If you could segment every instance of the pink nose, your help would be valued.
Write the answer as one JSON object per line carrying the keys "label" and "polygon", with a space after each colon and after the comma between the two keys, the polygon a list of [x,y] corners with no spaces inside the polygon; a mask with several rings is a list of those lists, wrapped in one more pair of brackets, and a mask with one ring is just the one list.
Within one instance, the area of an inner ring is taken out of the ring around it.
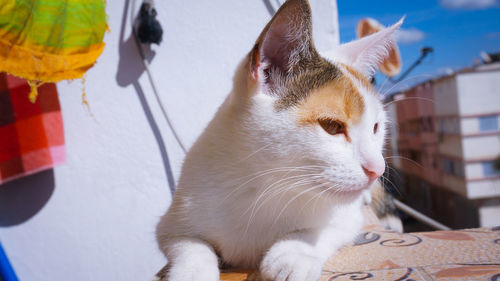
{"label": "pink nose", "polygon": [[385,170],[385,163],[381,165],[372,165],[362,166],[363,169],[366,175],[369,177],[370,181],[372,181],[383,175],[383,174]]}

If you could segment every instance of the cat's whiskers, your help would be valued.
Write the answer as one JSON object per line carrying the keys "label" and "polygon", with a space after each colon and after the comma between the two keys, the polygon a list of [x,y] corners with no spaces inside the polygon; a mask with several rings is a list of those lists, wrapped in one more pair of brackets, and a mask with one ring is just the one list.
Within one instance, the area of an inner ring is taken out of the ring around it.
{"label": "cat's whiskers", "polygon": [[290,204],[301,196],[305,194],[310,191],[323,187],[326,183],[322,183],[317,185],[316,185],[309,188],[299,193],[290,199],[284,206],[278,214],[273,223],[271,227],[272,227],[278,222],[280,217],[286,209]]}
{"label": "cat's whiskers", "polygon": [[272,143],[270,143],[268,144],[263,146],[250,154],[244,158],[234,163],[237,164],[243,162],[249,159],[258,153],[272,145]]}
{"label": "cat's whiskers", "polygon": [[[314,178],[313,180],[312,178],[312,183],[315,183],[316,185],[323,184],[329,184],[324,181],[325,179],[324,175],[322,174],[318,175],[317,174]],[[282,200],[283,195],[287,192],[283,192],[281,195],[279,200]]]}
{"label": "cat's whiskers", "polygon": [[436,101],[433,99],[421,97],[406,97],[404,98],[403,98],[391,101],[391,102],[384,104],[384,107],[394,103],[409,100],[420,100],[433,103],[434,104],[436,104]]}
{"label": "cat's whiskers", "polygon": [[[291,177],[283,178],[273,183],[264,189],[249,209],[248,208],[242,216],[252,210],[248,220],[247,225],[245,231],[245,236],[251,224],[253,219],[260,209],[269,198],[270,197],[266,198],[257,208],[257,205],[260,200],[267,192],[271,192],[273,188],[281,190],[286,189],[284,190],[289,190],[295,187],[312,183],[314,180],[310,178],[320,174],[303,174],[294,176]],[[276,193],[280,194],[281,192]]]}
{"label": "cat's whiskers", "polygon": [[319,168],[323,167],[324,166],[312,165],[307,165],[305,166],[290,166],[276,167],[263,170],[255,172],[255,173],[243,176],[235,179],[230,182],[234,182],[250,177],[269,171],[296,170],[303,170]]}
{"label": "cat's whiskers", "polygon": [[[290,180],[295,181],[298,179],[301,179],[308,176],[308,174],[302,174],[298,175],[292,176],[286,178],[282,177],[279,180],[275,181],[266,187],[259,195],[254,202],[244,214],[245,214],[249,211],[254,209],[255,206],[260,200],[268,191],[276,186],[278,188],[284,185],[288,185]],[[288,173],[284,175],[286,176]]]}
{"label": "cat's whiskers", "polygon": [[383,89],[385,85],[386,85],[389,80],[389,77],[386,76],[386,78],[382,84],[378,89]]}
{"label": "cat's whiskers", "polygon": [[[258,212],[258,208],[257,210],[253,210],[255,209],[255,203],[253,203],[245,212],[244,214],[242,214],[241,218],[245,217],[245,214],[252,210],[250,215],[248,217],[247,223],[245,229],[245,231],[242,237],[245,237],[252,224],[253,220],[255,216]],[[284,183],[282,184],[286,184],[288,183]]]}
{"label": "cat's whiskers", "polygon": [[[391,184],[392,188],[397,191],[400,196],[402,196],[401,192],[399,190],[395,184],[390,180],[386,177],[385,176],[381,176],[381,179],[385,181],[386,181]],[[387,189],[385,184],[383,184],[384,188]]]}
{"label": "cat's whiskers", "polygon": [[413,80],[417,78],[424,77],[432,77],[432,75],[428,74],[419,74],[421,75],[417,75],[410,77],[406,78],[396,83],[390,88],[382,93],[381,95],[384,96],[397,86],[402,83],[405,82],[410,81],[408,80]]}
{"label": "cat's whiskers", "polygon": [[[402,196],[402,194],[397,186],[387,177],[385,176],[381,176],[390,183],[391,183],[392,188],[397,191],[400,196]],[[390,166],[386,164],[386,168],[390,170],[393,170],[397,175],[397,170],[395,168],[391,167]],[[384,187],[385,189],[385,186]]]}
{"label": "cat's whiskers", "polygon": [[423,166],[419,163],[414,160],[403,156],[396,155],[392,156],[384,157],[384,160],[389,159],[398,158],[406,160],[414,164],[423,169]]}
{"label": "cat's whiskers", "polygon": [[288,191],[290,191],[299,186],[301,186],[317,182],[317,178],[322,178],[322,174],[308,174],[310,175],[306,175],[305,174],[306,178],[298,181],[290,185],[282,184],[276,188],[273,193],[268,195],[261,203],[256,209],[256,212],[269,200],[274,197],[278,195],[281,195],[278,201],[279,203],[282,199],[282,196]]}
{"label": "cat's whiskers", "polygon": [[331,186],[320,192],[312,197],[302,206],[301,211],[311,202],[314,200],[315,202],[314,206],[317,206],[317,202],[321,197],[324,193],[332,189],[337,187],[338,186],[330,183]]}
{"label": "cat's whiskers", "polygon": [[[280,188],[282,189],[277,190],[267,198],[264,200],[268,200],[278,195],[281,195],[278,200],[279,201],[281,201],[283,197],[286,193],[288,191],[293,191],[296,186],[292,185],[293,186],[286,187]],[[310,184],[311,183],[315,183],[322,179],[323,178],[323,174],[314,174],[316,175],[311,175],[308,179]]]}
{"label": "cat's whiskers", "polygon": [[[322,198],[323,194],[325,194],[326,192],[330,192],[332,189],[337,188],[337,190],[334,190],[333,195],[337,194],[340,191],[338,190],[339,186],[337,185],[333,185],[319,193],[313,197],[315,202],[314,205],[315,206],[319,205],[317,204],[318,200]],[[330,193],[327,193],[328,194]]]}
{"label": "cat's whiskers", "polygon": [[394,175],[398,176],[399,179],[402,180],[401,176],[399,174],[398,170],[393,167],[392,167],[386,163],[386,166],[390,171],[391,169],[394,173]]}
{"label": "cat's whiskers", "polygon": [[[284,186],[287,190],[288,189],[292,188],[292,186],[296,186],[299,184],[306,184],[311,180],[310,177],[315,175],[317,174],[300,174],[302,175],[298,175],[285,178],[281,178],[281,179],[275,182],[274,182],[264,189],[259,195],[255,201],[243,215],[247,213],[251,209],[252,211],[249,220],[250,221],[255,214],[258,211],[265,201],[264,199],[263,203],[257,208],[257,211],[256,210],[257,205],[260,200],[268,191],[272,191],[273,188],[280,188]],[[296,182],[294,184],[293,181],[294,181]],[[291,179],[292,181],[291,183],[290,181]]]}
{"label": "cat's whiskers", "polygon": [[229,192],[221,201],[221,204],[235,193],[244,187],[251,182],[261,177],[265,176],[269,174],[281,172],[287,172],[287,174],[294,171],[298,171],[302,170],[307,171],[307,170],[316,169],[313,167],[321,167],[319,166],[301,166],[297,167],[281,167],[268,169],[261,171],[255,173],[244,177],[242,177],[239,179],[245,178],[250,176],[251,178]]}

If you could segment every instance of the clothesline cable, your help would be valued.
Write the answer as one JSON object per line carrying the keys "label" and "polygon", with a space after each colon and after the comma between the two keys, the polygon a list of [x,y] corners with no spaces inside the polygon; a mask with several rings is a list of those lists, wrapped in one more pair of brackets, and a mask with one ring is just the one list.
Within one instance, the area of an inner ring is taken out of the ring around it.
{"label": "clothesline cable", "polygon": [[441,230],[452,230],[448,226],[444,225],[437,221],[421,213],[396,199],[393,199],[394,203],[397,209],[398,209],[404,212],[413,217],[419,221],[424,223],[436,229]]}
{"label": "clothesline cable", "polygon": [[[180,138],[175,127],[171,121],[167,112],[166,107],[162,101],[154,78],[153,79],[153,74],[149,66],[149,62],[147,60],[145,55],[141,44],[137,35],[135,25],[134,27],[135,19],[135,0],[133,0],[132,3],[132,10],[131,8],[132,14],[131,23],[133,36],[144,66],[155,96],[158,104],[159,104],[162,114],[171,130],[172,133],[178,144],[185,154],[187,153],[187,149]],[[151,5],[154,2],[150,0]]]}

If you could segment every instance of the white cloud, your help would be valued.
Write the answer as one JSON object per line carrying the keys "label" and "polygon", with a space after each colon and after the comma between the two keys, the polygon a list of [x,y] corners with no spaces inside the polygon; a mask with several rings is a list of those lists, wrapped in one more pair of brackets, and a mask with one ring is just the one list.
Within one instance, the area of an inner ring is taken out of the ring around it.
{"label": "white cloud", "polygon": [[395,34],[395,38],[398,43],[403,44],[411,44],[422,41],[426,36],[426,34],[420,30],[415,28],[411,28],[413,29],[402,29],[398,30]]}
{"label": "white cloud", "polygon": [[444,7],[448,9],[467,9],[471,10],[478,9],[484,9],[498,5],[498,0],[439,0],[440,4]]}

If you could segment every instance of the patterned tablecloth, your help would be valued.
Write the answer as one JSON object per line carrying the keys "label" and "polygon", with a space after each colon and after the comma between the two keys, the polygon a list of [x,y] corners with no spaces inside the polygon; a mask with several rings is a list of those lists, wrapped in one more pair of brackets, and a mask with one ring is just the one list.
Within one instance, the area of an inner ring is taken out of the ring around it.
{"label": "patterned tablecloth", "polygon": [[[324,265],[321,281],[360,280],[421,281],[440,281],[477,280],[500,281],[500,227],[458,230],[411,233],[402,233],[386,230],[380,225],[378,219],[369,208],[364,208],[365,224],[362,232],[356,238],[352,244],[341,249],[330,258]],[[225,281],[244,281],[252,274],[252,270],[227,270],[222,272],[220,280]],[[166,266],[157,275],[156,280],[166,280],[160,277],[166,273]]]}
{"label": "patterned tablecloth", "polygon": [[[455,231],[443,231],[412,233],[400,233],[384,230],[378,226],[374,225],[365,227],[365,231],[358,236],[353,244],[343,248],[328,260],[323,269],[322,281],[339,280],[433,280],[483,280],[500,281],[500,227],[459,230]],[[228,281],[244,281],[249,274],[248,270],[236,272],[225,272],[221,274],[221,280]]]}

